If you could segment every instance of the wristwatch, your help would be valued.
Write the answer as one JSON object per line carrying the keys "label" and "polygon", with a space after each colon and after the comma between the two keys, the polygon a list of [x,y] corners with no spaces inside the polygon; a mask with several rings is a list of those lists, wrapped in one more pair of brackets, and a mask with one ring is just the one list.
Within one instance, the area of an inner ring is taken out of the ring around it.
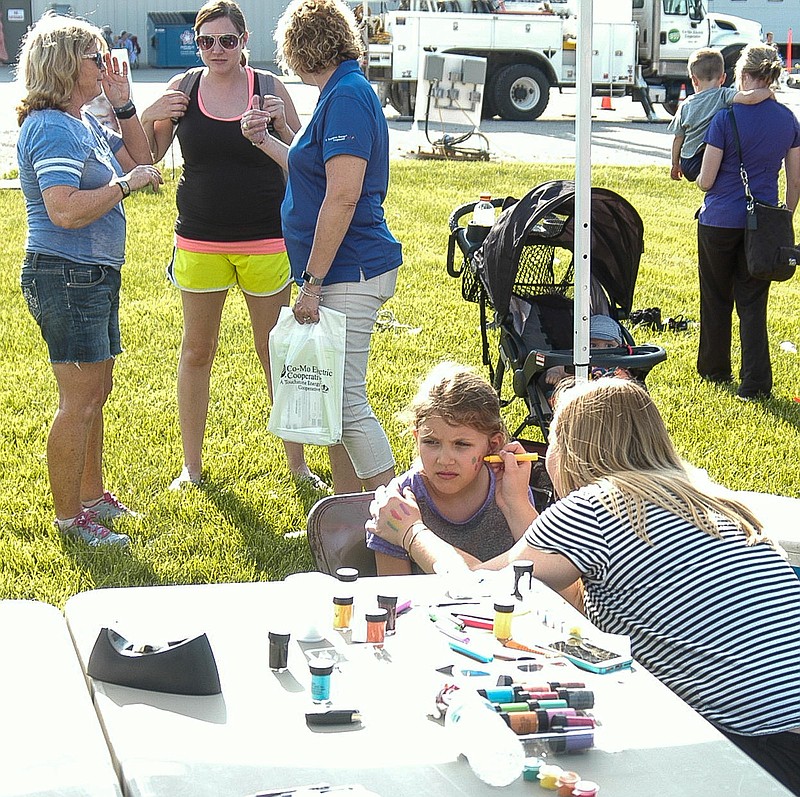
{"label": "wristwatch", "polygon": [[324,282],[324,277],[318,277],[314,276],[307,271],[303,271],[301,276],[302,280],[312,286],[322,286]]}
{"label": "wristwatch", "polygon": [[121,179],[117,179],[116,183],[122,191],[122,199],[129,197],[131,193],[131,189],[129,184],[127,180]]}

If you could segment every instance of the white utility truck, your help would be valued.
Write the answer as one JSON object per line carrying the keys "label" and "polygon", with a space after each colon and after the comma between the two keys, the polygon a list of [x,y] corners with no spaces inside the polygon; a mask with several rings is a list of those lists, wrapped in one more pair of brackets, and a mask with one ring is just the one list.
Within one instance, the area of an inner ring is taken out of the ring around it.
{"label": "white utility truck", "polygon": [[[380,9],[370,7],[368,61],[368,78],[379,85],[383,98],[404,115],[413,115],[417,81],[423,53],[450,53],[487,59],[482,116],[522,121],[538,119],[548,104],[550,88],[576,85],[577,0],[542,2],[519,0],[401,0],[398,7],[388,11],[387,0],[381,0]],[[662,103],[671,114],[677,109],[682,84],[688,84],[687,65],[689,54],[698,47],[711,46],[721,49],[729,76],[743,46],[761,39],[760,24],[730,16],[708,14],[703,0],[594,0],[592,78],[594,94],[615,96],[630,95],[642,103],[648,116],[653,117],[652,103]]]}

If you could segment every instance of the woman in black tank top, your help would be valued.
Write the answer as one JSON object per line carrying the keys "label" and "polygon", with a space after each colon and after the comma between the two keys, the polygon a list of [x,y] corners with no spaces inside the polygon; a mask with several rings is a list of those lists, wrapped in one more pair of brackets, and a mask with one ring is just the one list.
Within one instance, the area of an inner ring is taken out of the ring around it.
{"label": "woman in black tank top", "polygon": [[[284,84],[267,73],[257,73],[247,65],[246,46],[249,34],[241,8],[229,0],[213,0],[199,9],[194,26],[195,40],[204,67],[174,78],[163,96],[145,110],[141,118],[156,161],[162,159],[176,131],[185,163],[177,194],[176,248],[168,276],[182,291],[184,328],[178,373],[178,405],[184,456],[182,473],[172,482],[173,489],[202,480],[202,449],[209,399],[210,374],[216,350],[222,311],[228,288],[237,283],[245,294],[257,349],[270,389],[268,335],[290,295],[290,272],[281,230],[280,210],[285,184],[282,168],[242,136],[241,117],[254,101],[269,113],[275,134],[289,144],[301,124]],[[308,482],[317,489],[328,488],[306,465],[302,444],[284,443],[289,467],[298,480]]]}

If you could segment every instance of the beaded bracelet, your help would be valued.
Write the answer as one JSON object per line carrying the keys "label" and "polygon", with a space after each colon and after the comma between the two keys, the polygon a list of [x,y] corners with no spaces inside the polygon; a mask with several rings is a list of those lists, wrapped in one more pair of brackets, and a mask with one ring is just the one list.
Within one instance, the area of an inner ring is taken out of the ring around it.
{"label": "beaded bracelet", "polygon": [[131,118],[136,115],[137,111],[133,102],[130,98],[123,106],[117,107],[111,107],[117,119],[124,120]]}

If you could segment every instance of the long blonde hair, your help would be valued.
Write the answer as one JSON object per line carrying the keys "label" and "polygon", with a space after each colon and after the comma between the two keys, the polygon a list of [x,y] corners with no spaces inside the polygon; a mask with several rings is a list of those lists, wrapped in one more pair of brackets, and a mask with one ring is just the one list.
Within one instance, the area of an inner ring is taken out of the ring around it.
{"label": "long blonde hair", "polygon": [[25,35],[20,53],[19,74],[27,93],[17,106],[17,116],[20,127],[31,111],[49,109],[65,111],[69,108],[72,94],[79,77],[83,62],[83,55],[94,43],[102,54],[108,49],[100,29],[83,20],[56,14],[45,14]]}
{"label": "long blonde hair", "polygon": [[551,445],[557,458],[557,480],[564,495],[588,484],[600,484],[603,488],[600,499],[608,511],[628,521],[636,535],[649,542],[646,525],[646,504],[654,504],[682,518],[713,536],[719,537],[718,520],[721,515],[743,530],[749,545],[765,540],[760,522],[743,504],[730,498],[712,495],[694,485],[670,438],[663,421],[652,399],[643,387],[632,380],[605,378],[570,386],[558,391],[551,431]]}

